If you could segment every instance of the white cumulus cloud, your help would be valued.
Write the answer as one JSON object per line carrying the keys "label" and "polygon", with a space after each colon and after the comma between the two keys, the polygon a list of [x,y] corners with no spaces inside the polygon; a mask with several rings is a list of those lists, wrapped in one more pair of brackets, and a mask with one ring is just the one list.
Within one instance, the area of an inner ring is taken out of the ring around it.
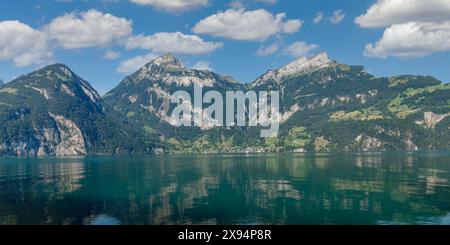
{"label": "white cumulus cloud", "polygon": [[335,11],[334,11],[332,16],[328,18],[330,19],[330,21],[334,24],[338,24],[343,21],[346,15],[342,10],[337,10]]}
{"label": "white cumulus cloud", "polygon": [[96,47],[106,47],[122,41],[132,34],[132,22],[126,19],[117,17],[110,14],[105,14],[96,10],[90,10],[79,14],[71,13],[53,19],[44,29],[50,39],[56,41],[58,45],[66,49],[74,49]]}
{"label": "white cumulus cloud", "polygon": [[174,12],[177,13],[195,9],[208,6],[209,4],[209,0],[130,0],[130,2],[142,5],[146,5],[154,7],[154,8],[170,12]]}
{"label": "white cumulus cloud", "polygon": [[36,64],[42,64],[47,62],[52,59],[52,51],[48,44],[47,36],[43,32],[36,30],[25,24],[18,21],[2,21],[0,24],[0,60],[13,60],[15,66],[21,67]]}
{"label": "white cumulus cloud", "polygon": [[111,50],[107,50],[104,55],[104,58],[110,60],[115,60],[119,58],[120,58],[121,54],[118,52]]}
{"label": "white cumulus cloud", "polygon": [[358,25],[364,28],[386,28],[381,38],[377,42],[367,44],[365,50],[364,54],[371,57],[384,58],[391,56],[406,58],[412,58],[424,56],[437,52],[450,51],[450,1],[444,0],[379,0],[369,8],[366,13],[356,18],[355,21]]}
{"label": "white cumulus cloud", "polygon": [[135,58],[128,59],[120,62],[119,67],[115,70],[119,73],[123,73],[128,74],[136,71],[142,67],[149,62],[158,57],[157,56],[157,55],[150,53],[149,54],[133,57]]}
{"label": "white cumulus cloud", "polygon": [[280,49],[279,45],[275,43],[276,44],[264,45],[263,45],[258,49],[257,54],[259,56],[264,56],[271,55],[275,53]]}
{"label": "white cumulus cloud", "polygon": [[162,32],[149,36],[139,35],[130,37],[126,42],[126,49],[134,49],[138,48],[150,50],[154,53],[170,53],[190,55],[197,55],[208,54],[224,46],[222,43],[210,42],[205,41],[201,38],[195,35],[188,35],[177,32],[170,33],[168,32]]}
{"label": "white cumulus cloud", "polygon": [[318,12],[315,16],[313,20],[314,23],[317,24],[321,22],[323,20],[324,16],[324,12],[320,11],[322,12]]}
{"label": "white cumulus cloud", "polygon": [[440,22],[450,20],[450,1],[446,0],[379,0],[369,8],[365,14],[360,16],[355,19],[356,23],[365,28],[371,28],[384,27],[396,24],[400,24],[410,22]]}
{"label": "white cumulus cloud", "polygon": [[194,26],[193,31],[198,34],[207,34],[218,37],[222,37],[236,40],[259,41],[263,41],[272,36],[277,34],[288,33],[294,33],[299,31],[302,25],[303,21],[297,19],[285,20],[287,14],[283,13],[274,15],[266,10],[262,9],[251,11],[247,11],[244,9],[230,9],[224,12],[218,12],[200,21]]}
{"label": "white cumulus cloud", "polygon": [[315,44],[307,44],[306,42],[302,41],[297,41],[285,48],[284,51],[287,54],[292,56],[296,58],[298,57],[307,56],[311,53],[310,52],[318,48],[319,48],[319,46]]}
{"label": "white cumulus cloud", "polygon": [[211,67],[211,63],[207,61],[198,61],[193,67],[192,65],[192,69],[198,70],[209,71],[213,71],[213,69]]}
{"label": "white cumulus cloud", "polygon": [[412,58],[424,56],[436,52],[450,51],[450,22],[441,23],[438,27],[435,23],[408,22],[404,24],[399,24],[388,27],[379,41],[374,44],[367,44],[364,55],[372,57],[385,58],[389,56],[393,56],[405,58]]}

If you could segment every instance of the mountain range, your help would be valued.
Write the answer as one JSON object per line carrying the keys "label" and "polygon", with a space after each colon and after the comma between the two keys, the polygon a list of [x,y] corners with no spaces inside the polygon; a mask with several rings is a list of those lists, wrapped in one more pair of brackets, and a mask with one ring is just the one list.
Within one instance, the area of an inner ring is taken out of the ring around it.
{"label": "mountain range", "polygon": [[[418,76],[408,75],[388,77],[376,77],[365,71],[364,67],[342,64],[330,59],[326,52],[312,57],[302,57],[278,69],[268,71],[251,83],[241,83],[228,76],[220,75],[210,71],[189,69],[172,55],[166,55],[153,60],[131,75],[124,78],[119,84],[102,98],[88,82],[78,76],[66,66],[61,64],[50,65],[0,86],[0,156],[55,156],[133,154],[180,153],[251,152],[329,152],[333,151],[354,152],[381,151],[429,151],[450,150],[450,86],[430,76]],[[175,127],[170,124],[170,114],[176,105],[170,103],[170,95],[179,90],[183,90],[193,94],[195,84],[203,85],[203,93],[213,90],[223,93],[227,91],[280,91],[280,132],[277,138],[260,138],[259,127],[217,127],[213,128]]]}

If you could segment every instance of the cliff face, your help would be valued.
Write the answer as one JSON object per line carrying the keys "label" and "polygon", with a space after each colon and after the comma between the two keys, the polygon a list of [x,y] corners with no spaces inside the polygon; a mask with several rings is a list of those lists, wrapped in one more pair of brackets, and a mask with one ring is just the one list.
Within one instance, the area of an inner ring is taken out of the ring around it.
{"label": "cliff face", "polygon": [[[67,119],[63,116],[50,114],[55,121],[56,122],[59,135],[59,140],[56,146],[56,155],[59,156],[84,155],[87,153],[85,140],[79,127],[72,121]],[[54,137],[50,137],[51,140]]]}
{"label": "cliff face", "polygon": [[75,123],[61,116],[52,116],[55,121],[55,127],[49,127],[40,129],[36,128],[33,129],[28,141],[13,141],[9,143],[4,143],[0,145],[0,152],[4,152],[8,155],[14,155],[22,157],[45,156],[69,156],[86,155],[87,152],[85,140],[81,131]]}

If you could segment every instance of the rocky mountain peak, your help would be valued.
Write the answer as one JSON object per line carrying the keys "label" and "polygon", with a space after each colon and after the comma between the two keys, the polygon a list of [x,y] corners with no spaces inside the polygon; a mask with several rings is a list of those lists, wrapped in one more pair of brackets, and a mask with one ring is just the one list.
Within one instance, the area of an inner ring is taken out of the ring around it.
{"label": "rocky mountain peak", "polygon": [[329,58],[327,53],[321,53],[317,55],[309,58],[307,57],[301,57],[278,70],[278,75],[282,77],[290,76],[291,75],[309,70],[310,69],[314,69],[314,68],[318,69],[325,68],[330,66],[332,62]]}
{"label": "rocky mountain peak", "polygon": [[169,54],[164,55],[153,60],[151,63],[152,64],[159,66],[173,68],[184,68],[184,66],[181,61],[176,58],[172,54],[168,53]]}
{"label": "rocky mountain peak", "polygon": [[2,79],[0,79],[0,86],[4,85],[4,83]]}
{"label": "rocky mountain peak", "polygon": [[41,95],[47,100],[51,100],[60,97],[61,94],[65,94],[74,98],[84,94],[89,100],[97,105],[97,106],[102,107],[101,98],[97,91],[86,81],[73,72],[69,67],[63,64],[51,64],[31,73],[19,77],[7,84],[12,88],[20,90],[25,89]]}
{"label": "rocky mountain peak", "polygon": [[71,69],[67,66],[66,65],[57,63],[58,64],[54,64],[46,66],[38,70],[27,75],[28,76],[34,78],[38,79],[37,80],[45,78],[52,80],[51,78],[52,76],[56,77],[57,80],[64,81],[72,79],[76,77],[75,73],[73,73]]}
{"label": "rocky mountain peak", "polygon": [[231,84],[232,83],[236,83],[236,81],[230,77],[224,77],[209,71],[192,69],[185,67],[180,60],[179,60],[171,54],[167,54],[157,58],[148,63],[127,79],[126,81],[132,81],[132,83],[137,84],[146,81],[152,81],[152,84],[165,85],[170,85],[174,84],[178,86],[187,87],[193,84],[201,84],[206,87],[211,87],[219,81]]}
{"label": "rocky mountain peak", "polygon": [[324,52],[317,55],[310,57],[301,57],[280,68],[276,70],[270,70],[256,80],[250,87],[255,87],[265,83],[268,81],[273,80],[277,83],[281,83],[284,78],[298,74],[302,74],[314,71],[332,66],[334,62],[329,58],[327,53]]}
{"label": "rocky mountain peak", "polygon": [[184,66],[181,61],[169,53],[163,56],[157,58],[149,62],[144,66],[140,69],[139,69],[135,75],[137,81],[148,80],[157,80],[171,75],[173,71],[184,70],[188,70]]}
{"label": "rocky mountain peak", "polygon": [[56,71],[57,72],[61,75],[67,78],[71,78],[75,75],[74,74],[69,67],[63,64],[55,64],[54,67]]}

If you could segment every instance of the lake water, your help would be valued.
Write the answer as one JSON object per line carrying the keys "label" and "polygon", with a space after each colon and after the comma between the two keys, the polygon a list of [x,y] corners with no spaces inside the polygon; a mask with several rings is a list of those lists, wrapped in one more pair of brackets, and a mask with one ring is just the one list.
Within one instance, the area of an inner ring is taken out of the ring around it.
{"label": "lake water", "polygon": [[377,154],[323,154],[317,155],[297,154],[247,155],[171,155],[120,158],[108,157],[29,159],[0,159],[0,224],[450,224],[450,153],[425,154],[381,153]]}

